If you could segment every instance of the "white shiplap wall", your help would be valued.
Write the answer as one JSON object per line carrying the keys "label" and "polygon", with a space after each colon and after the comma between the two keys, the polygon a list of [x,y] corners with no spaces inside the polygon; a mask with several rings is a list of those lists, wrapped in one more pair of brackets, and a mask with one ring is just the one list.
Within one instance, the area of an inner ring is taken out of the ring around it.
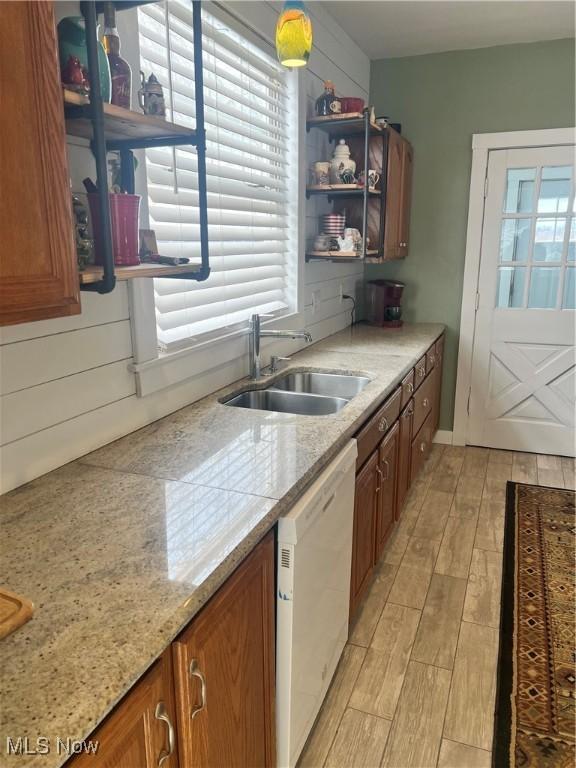
{"label": "white shiplap wall", "polygon": [[[135,378],[128,367],[132,359],[129,298],[126,284],[120,284],[110,296],[82,294],[82,315],[3,328],[0,337],[0,492],[7,491],[142,426],[246,375],[247,358],[236,358],[176,386],[142,398],[136,396]],[[340,94],[368,96],[370,62],[361,50],[317,3],[308,3],[314,24],[315,47],[311,62],[304,75],[309,110],[322,89],[322,79],[333,79]],[[305,323],[316,341],[347,326],[350,321],[351,303],[340,301],[340,291],[362,298],[363,265],[310,263],[305,266]],[[280,3],[257,1],[228,3],[232,12],[271,40]],[[68,147],[73,190],[81,191],[81,179],[91,171],[88,151],[80,140]],[[316,131],[307,135],[307,158],[301,162],[303,173],[313,160],[328,159],[331,152],[322,133]],[[317,199],[307,202],[306,237],[316,234],[318,217],[327,204]],[[56,3],[60,17],[75,12],[72,3]]]}

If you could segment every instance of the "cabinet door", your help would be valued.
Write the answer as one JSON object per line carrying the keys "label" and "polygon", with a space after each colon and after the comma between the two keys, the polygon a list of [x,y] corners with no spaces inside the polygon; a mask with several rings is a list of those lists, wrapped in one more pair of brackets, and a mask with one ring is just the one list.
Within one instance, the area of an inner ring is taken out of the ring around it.
{"label": "cabinet door", "polygon": [[388,129],[388,158],[385,225],[384,242],[384,260],[400,258],[400,214],[402,203],[402,159],[403,149],[402,138],[394,129]]}
{"label": "cabinet door", "polygon": [[178,759],[175,728],[176,724],[174,700],[171,651],[167,650],[132,689],[108,718],[90,737],[90,741],[100,743],[95,755],[81,754],[72,760],[71,767],[76,768],[156,768],[161,763],[163,768],[178,768]]}
{"label": "cabinet door", "polygon": [[410,486],[410,469],[413,422],[414,406],[414,401],[411,400],[402,412],[400,417],[397,482],[397,502],[396,506],[397,512],[397,520],[401,516],[403,505]]}
{"label": "cabinet door", "polygon": [[411,202],[412,186],[413,150],[409,142],[402,138],[402,148],[401,201],[399,213],[399,253],[402,258],[406,257],[408,253],[409,241],[409,233]]}
{"label": "cabinet door", "polygon": [[266,536],[173,644],[177,706],[180,762],[187,768],[243,768],[247,766],[272,767],[275,763],[275,727],[274,704],[275,697],[274,564],[274,539],[272,532]]}
{"label": "cabinet door", "polygon": [[74,242],[62,96],[52,2],[0,2],[0,71],[2,103],[2,122],[0,130],[0,231],[2,235],[0,267],[0,324],[4,325],[80,313],[79,285]]}
{"label": "cabinet door", "polygon": [[396,495],[398,452],[399,426],[398,421],[381,443],[379,450],[378,474],[379,484],[376,531],[374,557],[376,564],[380,558],[387,539],[390,534],[396,519]]}
{"label": "cabinet door", "polygon": [[369,584],[372,575],[374,560],[374,548],[375,526],[378,502],[378,489],[379,453],[377,448],[356,476],[352,561],[350,608],[350,617],[352,621],[364,593]]}

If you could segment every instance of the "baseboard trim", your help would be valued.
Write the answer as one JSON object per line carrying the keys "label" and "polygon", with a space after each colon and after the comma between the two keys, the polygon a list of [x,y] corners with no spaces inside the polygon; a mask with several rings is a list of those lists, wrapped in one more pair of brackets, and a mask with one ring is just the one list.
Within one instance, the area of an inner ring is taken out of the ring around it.
{"label": "baseboard trim", "polygon": [[448,445],[452,445],[453,441],[453,432],[450,430],[437,430],[437,431],[433,439],[433,443]]}

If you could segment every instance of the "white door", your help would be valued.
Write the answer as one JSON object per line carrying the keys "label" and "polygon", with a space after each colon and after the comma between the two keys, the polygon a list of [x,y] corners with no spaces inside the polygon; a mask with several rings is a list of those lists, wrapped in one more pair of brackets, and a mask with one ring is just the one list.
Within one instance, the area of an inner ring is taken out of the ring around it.
{"label": "white door", "polygon": [[490,151],[489,157],[475,326],[467,440],[469,444],[550,454],[574,455],[575,393],[575,289],[576,213],[574,195],[574,145]]}

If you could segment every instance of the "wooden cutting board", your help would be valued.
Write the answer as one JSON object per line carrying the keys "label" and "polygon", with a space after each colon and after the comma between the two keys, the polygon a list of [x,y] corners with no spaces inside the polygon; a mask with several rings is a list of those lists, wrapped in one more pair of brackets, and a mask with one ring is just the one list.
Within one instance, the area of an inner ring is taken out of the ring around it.
{"label": "wooden cutting board", "polygon": [[33,604],[27,599],[0,587],[0,640],[13,632],[31,618],[33,613]]}

